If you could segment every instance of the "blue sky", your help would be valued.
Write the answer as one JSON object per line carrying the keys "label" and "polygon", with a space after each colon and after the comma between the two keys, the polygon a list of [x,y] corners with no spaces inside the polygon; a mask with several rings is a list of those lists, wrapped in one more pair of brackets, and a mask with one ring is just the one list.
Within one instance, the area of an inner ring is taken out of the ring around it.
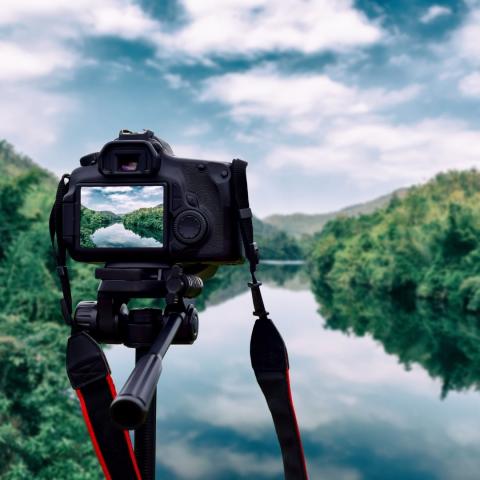
{"label": "blue sky", "polygon": [[116,186],[114,187],[82,187],[81,194],[81,199],[82,205],[96,211],[110,211],[117,214],[123,214],[131,212],[140,208],[151,208],[159,205],[163,205],[163,186]]}
{"label": "blue sky", "polygon": [[369,199],[400,187],[425,181],[441,170],[478,166],[480,154],[480,1],[434,1],[264,0],[181,0],[177,1],[133,0],[3,0],[0,15],[0,136],[57,174],[74,168],[82,154],[97,150],[123,128],[150,128],[170,143],[177,155],[228,161],[236,156],[248,160],[253,209],[261,216],[277,212],[324,212]]}

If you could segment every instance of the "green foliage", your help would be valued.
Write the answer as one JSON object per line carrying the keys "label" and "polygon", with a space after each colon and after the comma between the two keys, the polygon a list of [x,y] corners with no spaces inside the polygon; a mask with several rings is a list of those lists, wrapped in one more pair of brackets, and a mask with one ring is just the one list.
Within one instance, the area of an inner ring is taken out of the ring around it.
{"label": "green foliage", "polygon": [[80,246],[84,248],[95,248],[95,245],[91,238],[91,235],[100,228],[108,227],[109,226],[120,221],[120,217],[111,212],[98,211],[94,211],[82,205],[81,207],[80,224]]}
{"label": "green foliage", "polygon": [[53,322],[27,322],[20,316],[0,315],[1,332],[0,345],[0,478],[12,480],[34,479],[45,480],[66,478],[77,479],[97,479],[101,477],[90,443],[85,433],[85,427],[79,410],[78,401],[71,394],[71,389],[63,369],[66,332],[63,327]]}
{"label": "green foliage", "polygon": [[122,217],[122,221],[126,229],[130,230],[142,237],[152,238],[163,244],[164,243],[163,234],[163,206],[155,206],[157,207],[145,208],[141,208],[126,214]]}
{"label": "green foliage", "polygon": [[416,296],[465,305],[467,309],[478,310],[480,306],[480,283],[468,279],[480,276],[480,172],[473,171],[451,172],[439,175],[425,185],[410,189],[404,198],[394,198],[386,208],[355,218],[339,218],[329,222],[321,233],[315,236],[310,257],[312,280],[318,285],[327,285],[332,289],[346,289],[357,286],[364,286],[375,292],[392,293],[408,290],[414,292]]}
{"label": "green foliage", "polygon": [[[35,166],[30,160],[15,155],[10,146],[0,141],[0,165],[7,173],[0,181],[0,406],[0,478],[9,480],[38,479],[94,479],[102,477],[81,416],[77,400],[73,396],[65,372],[65,344],[70,331],[63,323],[59,310],[60,294],[56,280],[55,269],[48,233],[48,217],[51,204],[55,196],[56,181],[51,175]],[[92,298],[95,293],[96,282],[88,266],[75,265],[73,272],[75,298]]]}

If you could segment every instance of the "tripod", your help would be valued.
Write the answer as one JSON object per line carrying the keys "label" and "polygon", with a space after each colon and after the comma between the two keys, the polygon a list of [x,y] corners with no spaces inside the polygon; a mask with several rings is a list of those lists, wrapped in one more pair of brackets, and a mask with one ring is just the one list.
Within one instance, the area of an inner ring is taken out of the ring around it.
{"label": "tripod", "polygon": [[[171,344],[191,344],[196,340],[198,333],[198,314],[193,305],[186,303],[185,298],[193,298],[201,293],[203,286],[201,278],[194,274],[186,274],[180,265],[169,266],[152,264],[141,264],[129,265],[115,263],[96,269],[95,276],[101,280],[97,295],[97,301],[84,301],[79,303],[72,320],[72,329],[75,333],[84,332],[98,342],[117,344],[122,343],[128,347],[135,348],[135,366],[125,384],[110,406],[111,421],[119,428],[125,430],[134,430],[134,449],[136,459],[142,480],[153,480],[155,475],[156,415],[156,388],[162,369],[162,360]],[[158,308],[127,309],[127,303],[133,298],[165,299],[166,305],[164,311]]]}

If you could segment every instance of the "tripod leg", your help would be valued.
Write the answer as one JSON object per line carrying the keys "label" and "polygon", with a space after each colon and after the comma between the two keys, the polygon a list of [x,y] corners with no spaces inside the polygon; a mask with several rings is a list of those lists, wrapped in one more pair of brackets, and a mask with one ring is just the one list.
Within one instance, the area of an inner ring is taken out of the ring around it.
{"label": "tripod leg", "polygon": [[[155,480],[156,446],[156,393],[154,393],[146,420],[142,426],[135,430],[134,436],[135,440],[135,444],[134,449],[141,475],[142,480]],[[136,351],[136,363],[150,350],[147,348],[138,348]]]}

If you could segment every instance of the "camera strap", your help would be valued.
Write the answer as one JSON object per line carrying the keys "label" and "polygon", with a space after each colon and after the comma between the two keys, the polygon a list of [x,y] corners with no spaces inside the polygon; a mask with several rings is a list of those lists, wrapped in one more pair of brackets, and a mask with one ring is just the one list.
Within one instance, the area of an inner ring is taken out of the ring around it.
{"label": "camera strap", "polygon": [[259,253],[257,245],[254,240],[253,227],[253,217],[249,204],[246,171],[247,162],[235,158],[232,163],[232,174],[234,197],[238,212],[238,216],[245,254],[249,264],[252,281],[248,285],[251,290],[254,308],[253,314],[258,318],[255,322],[251,337],[250,352],[252,366],[258,383],[266,399],[274,424],[281,449],[286,480],[308,480],[308,475],[305,457],[292,397],[289,373],[288,353],[284,342],[265,308],[260,288],[261,284],[256,278],[255,272],[259,261]]}
{"label": "camera strap", "polygon": [[107,480],[121,480],[130,479],[141,480],[141,476],[128,431],[120,429],[114,426],[110,418],[110,406],[117,394],[115,388],[108,363],[100,347],[95,340],[84,332],[72,334],[68,341],[66,359],[67,373],[71,384],[79,399],[82,412],[96,455]]}
{"label": "camera strap", "polygon": [[66,249],[62,235],[63,227],[62,212],[63,198],[68,189],[68,182],[71,176],[65,173],[60,180],[57,189],[55,201],[50,214],[49,221],[49,225],[50,237],[56,261],[56,269],[60,282],[62,291],[61,310],[65,321],[68,325],[72,325],[72,300],[70,283],[68,269],[66,265]]}
{"label": "camera strap", "polygon": [[[107,480],[121,480],[130,479],[141,480],[141,477],[128,431],[119,429],[113,425],[110,419],[109,408],[116,395],[115,387],[111,377],[108,363],[100,347],[95,340],[84,332],[74,334],[68,339],[66,357],[66,369],[72,387],[75,391],[79,399],[82,413],[97,457]],[[49,228],[52,245],[55,255],[57,270],[62,290],[61,308],[64,319],[67,324],[72,325],[72,300],[69,276],[66,264],[66,248],[62,239],[62,200],[68,189],[69,175],[63,175],[58,185],[55,202],[52,208],[49,220]]]}

